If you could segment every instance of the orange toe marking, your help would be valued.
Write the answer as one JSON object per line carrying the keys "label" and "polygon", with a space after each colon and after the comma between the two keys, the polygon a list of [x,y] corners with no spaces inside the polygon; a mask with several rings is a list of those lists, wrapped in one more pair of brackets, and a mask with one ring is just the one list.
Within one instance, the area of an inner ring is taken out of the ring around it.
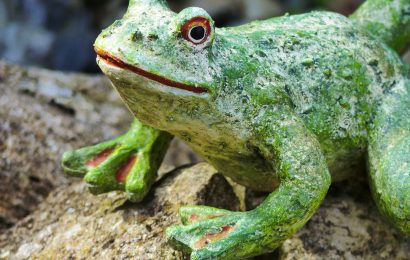
{"label": "orange toe marking", "polygon": [[137,160],[137,156],[135,155],[129,159],[125,165],[124,165],[117,171],[116,176],[116,180],[119,182],[125,182],[127,178],[130,173],[132,168],[136,162]]}
{"label": "orange toe marking", "polygon": [[192,214],[189,219],[189,223],[191,223],[195,221],[199,220],[199,216],[195,214]]}
{"label": "orange toe marking", "polygon": [[194,245],[195,250],[196,249],[200,249],[215,241],[219,240],[227,236],[234,228],[233,226],[227,225],[229,226],[224,226],[220,232],[212,234],[208,234],[199,239]]}
{"label": "orange toe marking", "polygon": [[96,156],[90,160],[86,162],[86,164],[87,166],[96,167],[98,166],[104,161],[113,153],[115,149],[114,148],[110,148],[103,151]]}

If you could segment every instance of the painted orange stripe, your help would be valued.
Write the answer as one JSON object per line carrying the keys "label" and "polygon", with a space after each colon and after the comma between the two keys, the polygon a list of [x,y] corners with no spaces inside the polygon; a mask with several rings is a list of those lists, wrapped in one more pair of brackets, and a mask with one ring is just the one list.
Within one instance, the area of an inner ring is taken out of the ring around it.
{"label": "painted orange stripe", "polygon": [[125,164],[117,171],[116,176],[116,180],[121,183],[125,182],[133,167],[136,162],[138,157],[135,155],[128,160],[126,164]]}
{"label": "painted orange stripe", "polygon": [[98,166],[103,162],[113,153],[115,149],[114,148],[110,148],[103,151],[96,156],[90,160],[86,162],[86,165],[93,167],[97,167]]}
{"label": "painted orange stripe", "polygon": [[227,225],[229,226],[224,226],[220,232],[213,234],[208,234],[204,236],[197,241],[194,246],[195,249],[199,249],[203,248],[209,244],[213,242],[217,241],[227,236],[234,228],[233,226]]}

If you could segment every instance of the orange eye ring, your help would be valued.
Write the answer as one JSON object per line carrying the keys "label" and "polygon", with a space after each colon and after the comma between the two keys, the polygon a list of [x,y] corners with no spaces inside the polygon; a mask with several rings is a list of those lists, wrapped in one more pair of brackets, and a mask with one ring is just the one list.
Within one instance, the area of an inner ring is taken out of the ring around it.
{"label": "orange eye ring", "polygon": [[183,38],[188,41],[196,45],[198,45],[202,44],[206,42],[210,36],[212,32],[212,29],[210,21],[207,18],[203,17],[194,17],[188,21],[182,26],[181,30]]}

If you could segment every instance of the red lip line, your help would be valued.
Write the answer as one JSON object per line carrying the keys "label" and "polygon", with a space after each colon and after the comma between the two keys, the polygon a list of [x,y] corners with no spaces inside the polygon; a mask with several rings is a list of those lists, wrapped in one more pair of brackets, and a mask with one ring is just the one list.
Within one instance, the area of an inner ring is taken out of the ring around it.
{"label": "red lip line", "polygon": [[197,87],[174,81],[158,75],[152,73],[139,68],[128,64],[117,58],[100,49],[96,48],[95,47],[95,51],[100,58],[101,58],[111,65],[124,69],[128,70],[142,76],[157,82],[171,87],[185,90],[200,94],[205,93],[208,91],[206,89],[201,87]]}

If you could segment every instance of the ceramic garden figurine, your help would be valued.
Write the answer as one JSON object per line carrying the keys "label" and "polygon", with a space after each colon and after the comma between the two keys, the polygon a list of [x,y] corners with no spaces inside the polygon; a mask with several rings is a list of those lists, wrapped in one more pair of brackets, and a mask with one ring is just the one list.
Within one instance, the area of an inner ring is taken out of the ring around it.
{"label": "ceramic garden figurine", "polygon": [[178,136],[220,172],[238,183],[257,191],[272,192],[265,201],[254,210],[246,212],[234,212],[203,206],[188,206],[181,208],[182,225],[170,227],[166,235],[174,245],[190,252],[192,259],[235,259],[248,257],[272,251],[307,222],[322,202],[332,181],[356,178],[354,169],[365,159],[368,166],[368,176],[374,199],[380,211],[391,224],[405,234],[410,234],[410,89],[409,70],[400,57],[410,42],[410,0],[368,0],[349,18],[332,12],[315,12],[299,15],[288,15],[229,28],[216,28],[210,15],[201,8],[188,8],[178,13],[171,11],[164,0],[132,0],[124,17],[102,32],[95,43],[98,64],[111,81],[136,118],[128,133],[115,139],[97,145],[66,153],[63,157],[63,166],[68,173],[85,178],[92,193],[101,193],[113,190],[124,190],[132,201],[137,202],[144,198],[156,179],[158,168],[173,136]]}

